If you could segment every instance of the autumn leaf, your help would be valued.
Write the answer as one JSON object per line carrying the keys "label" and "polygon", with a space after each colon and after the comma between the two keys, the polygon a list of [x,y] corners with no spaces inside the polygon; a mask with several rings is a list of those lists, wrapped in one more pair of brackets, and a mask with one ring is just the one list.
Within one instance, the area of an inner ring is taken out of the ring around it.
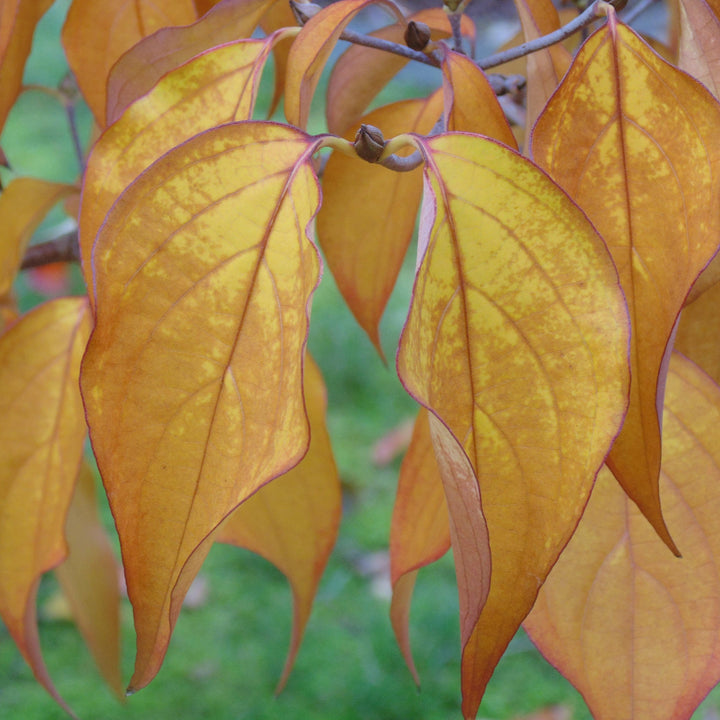
{"label": "autumn leaf", "polygon": [[125,698],[120,667],[120,600],[118,567],[108,538],[99,517],[93,474],[87,463],[82,462],[73,496],[68,510],[65,531],[68,550],[66,559],[54,570],[63,592],[69,603],[72,614],[93,657],[103,677],[114,693],[123,702]]}
{"label": "autumn leaf", "polygon": [[42,574],[60,563],[67,554],[64,525],[82,455],[86,430],[84,413],[77,384],[80,362],[90,330],[90,316],[85,298],[64,298],[45,303],[24,316],[0,338],[0,445],[3,449],[3,461],[0,465],[0,615],[17,646],[39,682],[64,709],[72,714],[54,687],[42,658],[36,619],[36,593]]}
{"label": "autumn leaf", "polygon": [[93,244],[107,213],[115,200],[128,185],[159,157],[198,133],[229,121],[249,119],[252,114],[263,68],[274,42],[278,39],[277,35],[261,40],[244,40],[214,48],[165,75],[149,93],[130,106],[118,121],[108,128],[95,145],[88,159],[84,180],[79,227],[79,240],[83,272],[94,303],[94,292],[90,262]]}
{"label": "autumn leaf", "polygon": [[[324,170],[323,201],[317,220],[318,237],[328,266],[349,308],[380,354],[384,358],[379,335],[379,323],[396,281],[413,234],[422,191],[422,174],[419,170],[403,173],[392,172],[383,167],[333,152]],[[442,113],[442,94],[436,93],[426,100],[403,100],[377,109],[363,119],[364,123],[379,127],[387,138],[411,130],[424,134],[430,131]]]}
{"label": "autumn leaf", "polygon": [[184,27],[166,27],[144,38],[124,54],[111,69],[107,84],[107,125],[114,123],[130,104],[150,91],[165,74],[186,63],[194,57],[213,48],[251,35],[268,7],[275,0],[223,0],[197,22]]}
{"label": "autumn leaf", "polygon": [[[431,411],[431,430],[449,507],[451,532],[461,597],[463,715],[474,717],[491,672],[536,597],[537,591],[576,526],[598,470],[621,423],[626,403],[628,324],[624,302],[607,249],[581,211],[544,174],[507,147],[474,135],[448,134],[425,140],[414,138],[426,157],[426,187],[419,242],[419,265],[408,319],[401,338],[397,361],[399,374],[408,392]],[[461,593],[490,568],[462,560],[482,545],[482,524],[487,522],[492,571],[488,602]],[[471,465],[469,476],[462,463]]]}
{"label": "autumn leaf", "polygon": [[386,7],[396,15],[400,10],[389,0],[338,0],[317,13],[304,25],[289,52],[285,91],[285,116],[290,124],[305,129],[307,125],[312,99],[323,69],[340,36],[348,24],[360,10],[372,4],[378,4]]}
{"label": "autumn leaf", "polygon": [[5,0],[0,6],[0,131],[2,130],[8,115],[21,89],[25,64],[31,49],[32,39],[37,23],[51,5],[53,0]]}
{"label": "autumn leaf", "polygon": [[164,155],[120,195],[100,232],[93,251],[93,272],[96,295],[96,324],[83,362],[81,382],[93,446],[120,537],[128,589],[135,616],[137,655],[130,691],[144,687],[158,672],[185,593],[213,542],[213,530],[233,510],[266,483],[296,465],[307,450],[308,432],[302,389],[302,360],[307,334],[310,297],[319,279],[319,258],[306,233],[319,203],[319,192],[310,161],[318,143],[298,130],[277,124],[248,122],[221,126],[197,136]]}
{"label": "autumn leaf", "polygon": [[680,26],[679,51],[678,66],[692,75],[706,86],[717,98],[720,94],[720,48],[717,41],[720,30],[720,2],[716,0],[678,0]]}
{"label": "autumn leaf", "polygon": [[215,540],[250,549],[270,561],[287,577],[292,587],[294,602],[294,616],[291,642],[285,666],[277,690],[282,689],[292,668],[311,610],[318,584],[336,540],[341,514],[341,489],[329,437],[325,423],[326,391],[320,370],[310,356],[305,355],[304,390],[311,436],[308,452],[296,467],[264,486],[228,517],[219,530]]}
{"label": "autumn leaf", "polygon": [[683,552],[683,558],[673,558],[607,469],[601,472],[583,517],[576,532],[540,592],[536,605],[524,626],[540,650],[582,693],[596,720],[627,718],[638,720],[679,720],[689,717],[706,694],[720,679],[720,579],[716,559],[720,554],[720,535],[717,519],[720,509],[720,389],[692,363],[676,353],[672,358],[667,379],[663,432],[664,447],[661,486],[666,521]]}
{"label": "autumn leaf", "polygon": [[190,24],[198,18],[192,0],[102,0],[73,0],[62,31],[62,42],[69,65],[77,81],[78,85],[98,124],[102,129],[106,124],[105,114],[106,104],[106,82],[111,68],[120,57],[141,39],[164,27]]}
{"label": "autumn leaf", "polygon": [[610,15],[607,24],[585,42],[564,80],[537,123],[532,140],[533,157],[581,206],[604,238],[616,264],[633,322],[631,361],[631,400],[627,418],[607,463],[627,493],[636,502],[671,549],[677,550],[663,522],[658,487],[661,453],[659,409],[661,405],[670,336],[689,289],[717,249],[720,232],[720,107],[702,86],[661,59],[640,38]]}
{"label": "autumn leaf", "polygon": [[716,284],[696,300],[684,308],[680,317],[675,340],[675,348],[692,360],[720,385],[720,335],[718,331],[718,318],[720,318],[720,284]]}
{"label": "autumn leaf", "polygon": [[418,570],[443,556],[450,547],[450,533],[447,504],[445,499],[442,481],[434,454],[426,408],[421,408],[416,419],[410,444],[401,466],[391,525],[390,544],[391,577],[393,592],[390,613],[392,625],[399,646],[416,683],[419,679],[410,648],[409,627],[410,604]]}
{"label": "autumn leaf", "polygon": [[[408,62],[407,58],[360,45],[351,45],[335,63],[328,84],[326,103],[326,114],[329,131],[337,135],[344,135],[356,126],[372,100]],[[439,7],[422,10],[408,17],[408,21],[426,23],[431,29],[431,38],[433,42],[449,37],[452,33],[447,14]],[[371,33],[372,37],[403,44],[407,21],[390,25]],[[464,35],[475,41],[475,25],[467,15],[462,15],[461,28]]]}

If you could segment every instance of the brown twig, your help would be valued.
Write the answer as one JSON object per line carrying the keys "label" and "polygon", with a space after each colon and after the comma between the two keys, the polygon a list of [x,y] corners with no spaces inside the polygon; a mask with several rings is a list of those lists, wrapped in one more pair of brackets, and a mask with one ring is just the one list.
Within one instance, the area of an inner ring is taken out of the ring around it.
{"label": "brown twig", "polygon": [[58,262],[78,262],[80,258],[77,230],[72,230],[48,241],[28,247],[22,261],[20,269],[24,270]]}

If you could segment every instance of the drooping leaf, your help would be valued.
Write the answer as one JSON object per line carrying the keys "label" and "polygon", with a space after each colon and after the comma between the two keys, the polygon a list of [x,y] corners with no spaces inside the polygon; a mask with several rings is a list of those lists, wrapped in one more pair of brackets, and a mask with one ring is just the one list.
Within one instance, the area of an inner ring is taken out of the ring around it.
{"label": "drooping leaf", "polygon": [[534,158],[578,202],[604,238],[615,261],[630,310],[633,325],[631,359],[631,400],[628,415],[607,463],[629,496],[636,502],[671,549],[677,551],[663,521],[658,488],[661,454],[660,418],[668,344],[680,310],[693,282],[716,251],[720,237],[720,107],[705,88],[661,59],[631,30],[617,22],[611,13],[607,24],[588,39],[561,85],[537,123],[532,140]]}
{"label": "drooping leaf", "polygon": [[63,298],[46,303],[24,316],[0,338],[0,445],[3,449],[3,459],[0,465],[0,616],[38,681],[63,708],[70,711],[55,689],[42,659],[37,628],[35,598],[41,575],[60,563],[66,555],[65,521],[82,455],[86,426],[78,385],[80,361],[90,330],[90,316],[85,298]]}
{"label": "drooping leaf", "polygon": [[409,633],[409,620],[410,604],[418,569],[440,558],[450,547],[450,532],[447,507],[441,478],[434,453],[426,409],[421,407],[416,420],[410,445],[401,466],[391,526],[390,545],[391,577],[393,592],[390,614],[394,632],[403,655],[416,683],[419,679],[411,653]]}
{"label": "drooping leaf", "polygon": [[306,232],[319,204],[319,192],[310,161],[317,142],[295,129],[273,123],[226,124],[197,136],[161,157],[117,199],[95,242],[92,265],[96,296],[96,324],[83,362],[81,383],[93,445],[120,537],[129,596],[133,605],[137,638],[136,666],[130,689],[143,688],[158,672],[185,594],[213,542],[213,530],[233,510],[266,483],[296,465],[307,450],[308,434],[302,391],[302,360],[307,334],[309,301],[319,277],[319,257]]}
{"label": "drooping leaf", "polygon": [[[333,134],[343,135],[356,126],[372,100],[403,67],[407,66],[408,60],[400,56],[359,45],[351,45],[334,65],[327,88],[326,112],[328,127]],[[440,7],[423,10],[412,15],[407,19],[427,24],[431,29],[431,37],[434,42],[451,36],[450,24],[446,13]],[[403,22],[387,26],[369,34],[374,37],[402,44],[407,23]],[[475,25],[467,15],[462,15],[461,31],[475,41]]]}
{"label": "drooping leaf", "polygon": [[296,467],[263,487],[228,517],[219,530],[216,540],[247,548],[270,560],[288,579],[292,588],[294,603],[294,616],[291,642],[284,670],[278,685],[278,691],[283,687],[292,668],[311,610],[316,590],[337,536],[341,513],[341,489],[325,421],[326,391],[320,370],[310,356],[305,355],[304,392],[310,427],[311,439],[307,454]]}
{"label": "drooping leaf", "polygon": [[105,681],[120,700],[125,699],[120,664],[120,601],[118,568],[113,551],[98,514],[94,477],[87,463],[82,462],[73,496],[68,510],[65,530],[68,552],[66,559],[54,570],[77,624]]}
{"label": "drooping leaf", "polygon": [[250,37],[267,7],[276,0],[223,0],[199,20],[191,25],[182,27],[166,27],[140,41],[119,59],[110,72],[107,85],[107,125],[116,121],[130,104],[146,93],[167,73],[202,53],[223,44]]}
{"label": "drooping leaf", "polygon": [[262,40],[246,40],[220,46],[191,60],[163,77],[149,93],[130,106],[119,120],[107,129],[95,145],[88,159],[84,180],[79,227],[79,239],[83,272],[93,302],[94,294],[90,264],[93,243],[107,213],[118,196],[137,176],[163,154],[198,133],[226,122],[249,119],[252,114],[262,71],[276,35]]}
{"label": "drooping leaf", "polygon": [[675,342],[675,348],[695,362],[720,385],[720,284],[716,284],[683,309],[678,326]]}
{"label": "drooping leaf", "polygon": [[8,114],[20,92],[25,64],[31,49],[33,35],[37,23],[51,5],[53,0],[5,0],[0,6],[0,132],[4,125]]}
{"label": "drooping leaf", "polygon": [[389,0],[338,0],[317,13],[303,27],[290,50],[286,75],[285,98],[285,115],[289,123],[301,128],[306,128],[312,100],[323,69],[339,38],[345,28],[358,12],[372,4],[383,5],[396,14],[399,9]]}
{"label": "drooping leaf", "polygon": [[663,433],[664,446],[661,485],[665,518],[684,555],[675,559],[605,468],[600,474],[586,510],[576,532],[540,592],[537,602],[524,626],[545,656],[581,691],[596,720],[631,718],[638,720],[688,720],[698,704],[720,678],[720,578],[716,561],[720,553],[720,530],[717,520],[720,509],[720,389],[688,360],[676,353],[672,358],[667,379]]}
{"label": "drooping leaf", "polygon": [[720,2],[716,0],[681,0],[678,4],[680,29],[678,66],[692,75],[704,84],[716,97],[720,96],[720,47],[717,40],[720,35]]}
{"label": "drooping leaf", "polygon": [[77,190],[74,186],[30,178],[15,178],[0,194],[0,271],[0,333],[6,322],[14,317],[14,303],[11,297],[12,286],[28,244],[34,231],[55,204]]}
{"label": "drooping leaf", "polygon": [[68,62],[80,89],[100,128],[105,128],[106,84],[110,69],[125,52],[143,38],[164,27],[190,24],[196,20],[197,16],[192,0],[102,0],[73,0],[62,31],[62,40]]}
{"label": "drooping leaf", "polygon": [[[379,323],[394,286],[413,233],[422,191],[422,174],[419,169],[405,173],[392,172],[383,167],[334,152],[323,171],[323,203],[317,219],[318,237],[328,265],[348,306],[379,352],[383,356],[379,333]],[[442,114],[442,95],[438,91],[426,100],[404,100],[379,108],[362,120],[381,129],[387,138],[409,131],[427,134]]]}
{"label": "drooping leaf", "polygon": [[467,57],[454,51],[446,50],[443,54],[442,68],[446,125],[448,131],[462,131],[486,135],[517,149],[517,143],[503,111],[498,102],[496,96],[483,72]]}
{"label": "drooping leaf", "polygon": [[[285,87],[289,55],[292,44],[289,36],[284,40],[277,43],[273,46],[274,76],[274,90],[268,111],[268,118],[272,117],[284,92]],[[287,27],[294,27],[298,24],[289,4],[281,0],[277,0],[269,6],[260,23],[262,28],[267,35],[271,34],[277,30]]]}
{"label": "drooping leaf", "polygon": [[[463,713],[473,718],[493,668],[534,601],[537,591],[576,526],[596,474],[621,423],[627,397],[628,321],[624,302],[607,249],[581,211],[541,171],[506,147],[474,135],[449,134],[418,141],[426,156],[426,188],[419,246],[420,265],[398,355],[398,373],[411,395],[431,410],[431,429],[448,503],[455,556],[461,597]],[[477,552],[483,521],[488,525],[492,570],[490,590],[484,608],[477,598],[462,598],[462,588],[489,570],[463,561],[463,554]],[[460,476],[443,466],[455,461]],[[462,467],[463,458],[472,466],[470,476]]]}

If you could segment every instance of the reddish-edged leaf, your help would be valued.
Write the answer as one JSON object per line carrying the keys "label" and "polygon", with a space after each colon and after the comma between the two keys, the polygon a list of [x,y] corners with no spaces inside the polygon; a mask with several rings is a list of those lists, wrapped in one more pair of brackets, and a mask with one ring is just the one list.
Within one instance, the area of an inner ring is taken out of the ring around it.
{"label": "reddish-edged leaf", "polygon": [[65,530],[68,552],[66,559],[56,568],[55,573],[70,607],[72,614],[95,661],[104,679],[119,699],[125,699],[120,666],[120,600],[118,568],[111,545],[100,520],[98,512],[94,476],[87,463],[82,462],[73,497],[68,510]]}
{"label": "reddish-edged leaf", "polygon": [[90,316],[85,298],[62,298],[42,305],[23,317],[0,338],[0,445],[3,449],[3,460],[0,464],[0,614],[17,646],[31,667],[36,678],[58,703],[70,712],[54,687],[42,659],[37,628],[35,600],[38,584],[43,573],[59,564],[67,554],[64,529],[66,516],[81,459],[86,431],[84,412],[78,388],[80,362],[90,330]]}
{"label": "reddish-edged leaf", "polygon": [[399,12],[396,6],[389,0],[338,0],[320,11],[305,24],[289,52],[285,91],[285,114],[289,123],[302,128],[306,128],[312,99],[323,69],[339,38],[345,28],[358,12],[372,4],[383,5],[395,13]]}
{"label": "reddish-edged leaf", "polygon": [[25,64],[31,49],[33,36],[36,25],[52,3],[52,0],[4,0],[0,5],[0,131],[4,125],[6,118],[20,91]]}
{"label": "reddish-edged leaf", "polygon": [[[328,85],[326,105],[327,122],[330,132],[339,135],[344,135],[357,124],[372,100],[403,67],[407,66],[408,60],[400,56],[359,45],[353,45],[338,59],[333,68]],[[427,24],[432,30],[431,39],[435,41],[452,36],[450,24],[446,13],[440,7],[423,10],[412,15],[407,19]],[[407,23],[403,22],[387,26],[369,34],[377,38],[403,44]],[[462,33],[475,41],[475,27],[469,16],[463,15],[461,25]]]}
{"label": "reddish-edged leaf", "polygon": [[[414,230],[422,189],[422,175],[419,169],[405,173],[392,172],[382,167],[334,152],[325,168],[323,178],[323,204],[318,216],[317,233],[328,265],[346,302],[382,357],[379,323],[394,286]],[[411,130],[424,134],[430,131],[442,113],[442,95],[438,92],[426,100],[404,100],[379,108],[362,120],[379,128],[387,138]]]}
{"label": "reddish-edged leaf", "polygon": [[287,577],[291,585],[294,599],[294,617],[290,649],[277,690],[283,687],[290,672],[309,618],[318,584],[336,539],[341,515],[341,488],[325,422],[326,390],[320,370],[310,356],[305,355],[304,393],[310,427],[311,439],[307,454],[296,467],[263,487],[228,517],[216,536],[216,540],[247,548],[269,560]]}
{"label": "reddish-edged leaf", "polygon": [[[546,175],[507,147],[474,135],[450,134],[417,141],[426,156],[426,188],[419,246],[420,265],[398,355],[398,371],[408,391],[431,412],[431,429],[448,503],[461,599],[463,713],[473,718],[492,670],[535,600],[537,591],[577,524],[596,474],[621,423],[627,399],[628,318],[615,270],[603,242],[580,210]],[[493,574],[486,604],[476,597],[462,598],[463,589],[489,570],[463,560],[483,544],[481,528],[486,521]]]}
{"label": "reddish-edged leaf", "polygon": [[679,0],[680,37],[679,42],[679,67],[688,72],[703,83],[716,97],[720,96],[720,45],[717,40],[720,35],[720,2],[716,0]]}
{"label": "reddish-edged leaf", "polygon": [[601,472],[581,522],[539,594],[535,607],[524,624],[544,655],[581,691],[596,720],[685,720],[690,718],[699,702],[720,679],[720,578],[717,561],[720,551],[720,389],[690,361],[674,353],[667,378],[663,432],[664,449],[661,482],[665,518],[684,555],[675,559],[606,469]]}
{"label": "reddish-edged leaf", "polygon": [[483,72],[467,57],[454,51],[446,50],[443,54],[442,68],[446,125],[448,131],[462,131],[486,135],[517,149],[517,143],[503,111],[492,88]]}
{"label": "reddish-edged leaf", "polygon": [[62,40],[66,55],[79,87],[100,128],[105,127],[106,85],[110,70],[116,61],[129,49],[143,38],[164,27],[190,24],[196,20],[197,16],[192,0],[102,0],[73,0],[62,31]]}
{"label": "reddish-edged leaf", "polygon": [[391,526],[390,545],[391,577],[393,592],[390,614],[394,632],[401,650],[415,681],[419,682],[410,647],[409,628],[410,604],[418,569],[440,558],[450,547],[450,532],[447,507],[441,478],[434,453],[426,409],[421,408],[416,420],[410,445],[401,466]]}
{"label": "reddish-edged leaf", "polygon": [[159,670],[184,597],[213,541],[213,531],[225,517],[263,485],[296,465],[307,450],[308,432],[302,389],[302,362],[308,327],[309,300],[319,278],[319,256],[306,233],[319,203],[319,190],[310,160],[318,142],[297,130],[283,125],[246,122],[208,130],[167,153],[139,177],[114,203],[93,248],[93,275],[96,294],[96,324],[83,362],[81,382],[93,446],[119,533],[129,595],[133,605],[137,638],[136,668],[130,686],[133,691],[146,685]]}
{"label": "reddish-edged leaf", "polygon": [[620,482],[671,549],[676,549],[662,518],[658,487],[661,456],[660,418],[668,344],[679,312],[693,282],[716,251],[720,234],[720,107],[708,91],[691,78],[665,62],[628,28],[618,23],[611,12],[607,25],[591,36],[580,51],[566,77],[535,126],[533,141],[533,157],[582,207],[603,236],[616,263],[633,322],[631,362],[631,400],[627,418],[607,462]]}
{"label": "reddish-edged leaf", "polygon": [[121,192],[145,169],[162,155],[194,135],[213,127],[230,121],[247,119],[252,115],[262,70],[276,36],[260,40],[245,40],[220,46],[198,56],[163,77],[149,93],[130,106],[118,121],[108,128],[95,145],[88,159],[84,180],[79,228],[82,265],[92,302],[94,297],[90,265],[93,243],[107,212]]}
{"label": "reddish-edged leaf", "polygon": [[115,122],[130,104],[149,91],[165,74],[189,61],[195,56],[219,45],[250,37],[267,7],[276,0],[223,0],[197,22],[185,27],[167,27],[143,39],[120,58],[111,70],[107,85],[107,125]]}

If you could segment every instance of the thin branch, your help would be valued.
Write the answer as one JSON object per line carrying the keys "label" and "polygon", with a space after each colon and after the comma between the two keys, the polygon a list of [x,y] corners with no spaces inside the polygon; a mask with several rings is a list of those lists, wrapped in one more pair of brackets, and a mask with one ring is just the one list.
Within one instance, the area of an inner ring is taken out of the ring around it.
{"label": "thin branch", "polygon": [[346,30],[340,35],[340,39],[348,42],[392,53],[420,63],[439,68],[441,65],[441,60],[433,55],[427,55],[422,52],[413,50],[406,46],[386,40],[348,30]]}
{"label": "thin branch", "polygon": [[24,270],[58,262],[78,262],[80,258],[77,230],[71,230],[51,240],[28,247],[21,263],[20,269]]}
{"label": "thin branch", "polygon": [[462,52],[462,46],[463,42],[461,25],[462,25],[462,13],[453,13],[448,16],[452,31],[454,50],[458,52]]}

